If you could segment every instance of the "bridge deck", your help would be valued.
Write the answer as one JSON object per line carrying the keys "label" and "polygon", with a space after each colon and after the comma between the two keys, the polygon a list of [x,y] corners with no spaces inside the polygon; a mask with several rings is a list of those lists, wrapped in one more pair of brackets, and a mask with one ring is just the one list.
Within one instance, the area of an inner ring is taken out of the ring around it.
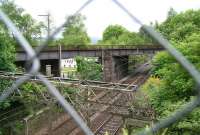
{"label": "bridge deck", "polygon": [[[104,49],[108,50],[117,49],[135,49],[139,48],[144,49],[149,49],[147,48],[151,49],[153,48],[158,49],[162,49],[163,47],[159,45],[155,44],[138,44],[136,45],[61,45],[62,50],[64,51],[77,50],[75,51],[84,50],[100,50]],[[54,51],[59,50],[59,47],[61,46],[49,46],[45,48],[44,48],[42,52],[45,51]],[[21,48],[17,48],[17,52],[23,52],[25,51]],[[34,48],[36,48],[35,46]]]}
{"label": "bridge deck", "polygon": [[[93,57],[102,57],[105,52],[109,52],[113,55],[111,56],[124,56],[140,54],[149,53],[154,53],[157,51],[163,50],[163,48],[161,46],[157,45],[152,45],[148,44],[150,45],[96,45],[78,46],[61,46],[61,50],[59,46],[48,47],[44,49],[41,53],[39,58],[42,60],[55,59],[59,59],[60,54],[60,50],[62,53],[62,58],[64,59],[68,58],[72,58],[76,56]],[[26,60],[27,56],[24,50],[18,48],[17,51],[16,61],[22,61]]]}

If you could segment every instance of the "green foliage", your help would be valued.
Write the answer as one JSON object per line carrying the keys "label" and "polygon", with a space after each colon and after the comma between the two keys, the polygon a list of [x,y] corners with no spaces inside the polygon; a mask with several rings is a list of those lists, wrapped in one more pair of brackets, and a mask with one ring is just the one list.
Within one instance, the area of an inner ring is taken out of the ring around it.
{"label": "green foliage", "polygon": [[77,88],[69,87],[67,87],[62,84],[58,84],[56,87],[58,88],[60,92],[61,92],[65,95],[66,94],[72,94],[78,91]]}
{"label": "green foliage", "polygon": [[24,123],[20,121],[17,121],[13,123],[12,128],[12,132],[16,135],[20,135],[24,133],[25,127]]}
{"label": "green foliage", "polygon": [[75,45],[79,46],[82,45],[86,45],[90,43],[90,39],[88,35],[87,34],[85,26],[83,22],[85,19],[85,17],[80,14],[73,16],[69,16],[67,19],[67,25],[64,27],[63,38],[58,41],[60,43],[64,45]]}
{"label": "green foliage", "polygon": [[182,12],[178,14],[172,9],[171,9],[168,14],[168,18],[161,24],[157,26],[157,28],[167,39],[172,40],[181,41],[185,39],[185,38],[193,33],[197,33],[200,32],[200,23],[199,25],[200,17],[200,10],[189,10],[185,12]]}
{"label": "green foliage", "polygon": [[117,39],[122,35],[127,32],[129,31],[127,30],[123,27],[119,25],[111,25],[107,27],[103,33],[103,41],[112,40],[113,39]]}
{"label": "green foliage", "polygon": [[[0,1],[0,7],[8,16],[12,21],[18,28],[20,31],[31,44],[36,44],[37,42],[37,38],[40,33],[40,29],[42,25],[38,23],[37,24],[30,15],[25,13],[23,9],[18,7],[13,1],[9,0],[4,0]],[[14,38],[15,35],[11,32],[6,27],[3,22],[0,22],[0,70],[7,71],[12,71],[12,72],[16,70],[14,63],[15,59],[15,48],[18,44]],[[0,106],[1,109],[5,109],[11,107],[14,103],[19,101],[19,100],[15,98],[19,96],[13,96],[4,102],[2,103],[1,101]],[[10,85],[11,81],[0,78],[0,92],[1,92]]]}
{"label": "green foliage", "polygon": [[168,12],[167,17],[169,19],[177,15],[177,12],[172,8],[170,8]]}
{"label": "green foliage", "polygon": [[91,59],[92,60],[87,60],[87,58],[80,57],[76,57],[77,68],[77,72],[79,73],[81,79],[86,80],[102,80],[102,67],[101,65],[96,63],[95,61]]}
{"label": "green foliage", "polygon": [[[158,114],[158,119],[162,119],[167,116],[171,115],[175,110],[179,109],[188,102],[194,98],[197,93],[195,89],[195,83],[193,79],[185,70],[181,65],[177,63],[173,57],[166,52],[160,52],[154,57],[153,62],[153,71],[152,69],[153,76],[157,77],[159,78],[150,78],[143,87],[142,90],[147,92],[152,105]],[[156,27],[170,40],[170,41],[174,46],[178,50],[193,64],[200,70],[200,61],[199,63],[200,58],[199,51],[200,42],[199,35],[200,37],[199,25],[198,21],[200,20],[200,10],[187,10],[189,11],[179,13],[179,14],[172,10],[170,10],[167,20],[161,24]],[[185,135],[194,134],[195,135],[200,133],[200,118],[199,120],[200,113],[200,109],[197,108],[185,118],[181,120],[181,122],[174,124],[166,130],[166,135],[176,134],[174,135],[185,134]]]}
{"label": "green foliage", "polygon": [[[181,99],[181,98],[178,99],[174,93],[169,93],[172,92],[174,90],[176,90],[176,88],[174,89],[170,88],[173,86],[168,86],[167,88],[168,82],[167,84],[164,80],[157,78],[155,78],[151,77],[141,88],[144,93],[145,91],[147,96],[148,94],[151,103],[156,111],[157,113],[157,119],[159,120],[171,115],[178,109],[182,109],[180,108],[193,98],[191,95],[189,99],[186,99],[185,97]],[[195,109],[190,115],[185,118],[181,120],[181,122],[173,124],[167,131],[166,135],[177,134],[177,135],[186,133],[195,134],[199,133],[200,132],[199,128],[200,130],[199,124],[200,126],[200,118],[199,120],[200,113],[200,109]],[[183,93],[185,93],[181,91],[179,91],[179,95]]]}
{"label": "green foliage", "polygon": [[[40,36],[41,32],[41,28],[45,26],[41,23],[42,22],[38,23],[32,18],[30,14],[24,13],[24,9],[23,8],[19,8],[13,1],[9,0],[3,0],[0,2],[1,4],[1,9],[5,12],[18,28],[20,31],[30,43],[30,44],[35,45],[39,42],[37,40]],[[7,38],[13,38],[9,36],[8,36]],[[9,31],[7,30],[6,30],[4,31]],[[12,36],[14,36],[13,33]],[[4,28],[5,30],[5,25]],[[2,23],[1,25],[3,25]]]}
{"label": "green foliage", "polygon": [[19,98],[20,102],[27,106],[28,108],[32,105],[37,105],[35,104],[39,103],[44,100],[42,96],[42,94],[46,92],[47,91],[45,86],[42,85],[34,82],[29,82],[24,84],[19,88],[20,90],[22,95],[23,96]]}
{"label": "green foliage", "polygon": [[[169,95],[173,95],[173,100],[184,98],[188,99],[189,98],[195,94],[193,89],[195,85],[193,80],[185,70],[174,60],[172,56],[171,56],[165,52],[160,52],[162,53],[158,53],[154,58],[153,63],[154,67],[155,67],[153,71],[154,75],[158,76],[159,77],[167,83],[166,86],[168,90],[166,91],[170,92],[167,94],[172,93]],[[199,64],[200,55],[199,57],[198,47],[200,44],[197,34],[192,34],[192,35],[185,40],[185,41],[174,44],[176,48],[184,54],[187,58],[189,60],[198,68],[200,68],[200,62]],[[180,93],[181,90],[181,95]]]}
{"label": "green foliage", "polygon": [[[143,92],[147,95],[149,100],[150,100],[151,104],[153,104],[155,109],[157,110],[155,111],[159,111],[159,109],[156,109],[162,105],[159,104],[163,103],[158,101],[162,101],[162,96],[161,99],[158,95],[157,97],[157,92],[158,94],[161,90],[161,86],[163,82],[161,82],[159,78],[156,78],[152,77],[150,78],[149,78],[147,82],[141,87],[142,92]],[[162,94],[161,92],[160,94]]]}
{"label": "green foliage", "polygon": [[[12,130],[13,134],[20,135],[24,133],[24,123],[22,122],[22,118],[26,117],[29,115],[34,113],[40,109],[47,106],[46,105],[46,104],[50,105],[54,105],[55,104],[50,104],[52,100],[49,99],[50,95],[48,95],[48,92],[46,87],[38,82],[26,82],[26,83],[19,87],[19,89],[20,95],[19,93],[15,91],[15,93],[10,96],[6,101],[6,102],[0,104],[0,113],[4,113],[14,109],[18,110],[17,112],[7,113],[9,119],[7,119],[8,122],[3,123],[3,124],[0,128],[0,135],[5,135],[9,134],[10,129]],[[69,87],[67,87],[62,84],[57,84],[56,82],[57,86],[56,87],[60,90],[64,97],[65,95],[67,100],[68,99],[67,94],[72,94],[77,91],[77,89]],[[11,85],[13,81],[8,80],[0,78],[0,93]],[[55,111],[58,111],[58,106],[56,104],[57,110]],[[16,109],[20,107],[20,108],[22,110]],[[46,96],[46,99],[44,99],[44,96]],[[45,100],[48,99],[48,102]]]}
{"label": "green foliage", "polygon": [[[12,83],[12,81],[1,79],[0,80],[0,95],[2,93],[4,89],[8,88]],[[0,110],[3,110],[11,106],[12,100],[7,100],[3,102],[0,102]]]}
{"label": "green foliage", "polygon": [[[3,33],[0,33],[0,54],[1,52],[0,59],[0,70],[3,71],[1,70],[6,71],[13,71],[15,68],[14,63],[15,57],[14,53],[15,55],[15,49],[13,45],[12,46],[13,41],[9,38],[8,38],[9,36],[7,32]],[[2,29],[1,25],[0,28],[1,29]]]}
{"label": "green foliage", "polygon": [[[0,135],[8,135],[12,134],[16,135],[20,135],[24,134],[25,129],[25,125],[24,124],[22,121],[15,121],[11,122],[6,125],[4,125],[5,123],[2,125],[1,124],[0,131]],[[16,119],[16,116],[15,117]]]}
{"label": "green foliage", "polygon": [[[41,32],[40,31],[40,27],[41,29],[42,25],[41,23],[36,23],[29,14],[24,13],[24,11],[23,9],[16,6],[14,2],[9,0],[3,0],[1,1],[0,2],[0,7],[9,17],[12,21],[18,28],[23,34],[26,38],[31,44],[37,44],[37,39]],[[12,71],[15,70],[14,62],[15,60],[15,47],[17,44],[17,43],[14,39],[14,34],[9,31],[3,23],[4,22],[0,22],[0,54],[1,52],[0,59],[0,70],[8,71]]]}
{"label": "green foliage", "polygon": [[[46,89],[43,85],[37,84],[33,82],[28,82],[24,84],[19,88],[20,95],[18,92],[14,92],[16,93],[3,102],[0,103],[0,110],[3,110],[8,108],[14,106],[16,102],[20,104],[28,105],[32,104],[36,104],[38,101],[39,103],[42,98],[41,93],[43,93],[47,90]],[[10,87],[13,81],[8,80],[0,78],[0,93],[4,92],[2,91]]]}
{"label": "green foliage", "polygon": [[106,44],[108,45],[113,44],[118,45],[116,44],[121,45],[129,45],[142,44],[146,43],[146,41],[141,34],[133,32],[128,31],[127,29],[119,25],[110,25],[104,30],[103,34],[103,38],[102,41],[99,41],[99,44]]}

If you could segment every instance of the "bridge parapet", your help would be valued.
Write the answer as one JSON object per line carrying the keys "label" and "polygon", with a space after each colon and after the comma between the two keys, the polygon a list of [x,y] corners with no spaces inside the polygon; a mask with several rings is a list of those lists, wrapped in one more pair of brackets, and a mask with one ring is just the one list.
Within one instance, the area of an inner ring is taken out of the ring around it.
{"label": "bridge parapet", "polygon": [[[138,44],[136,45],[61,45],[62,52],[63,51],[76,51],[83,50],[81,51],[88,50],[124,50],[141,49],[155,49],[162,50],[163,48],[162,46],[155,44]],[[60,47],[58,45],[56,46],[51,46],[44,48],[42,52],[45,52],[58,51]],[[17,52],[23,52],[25,51],[21,48],[16,48]]]}

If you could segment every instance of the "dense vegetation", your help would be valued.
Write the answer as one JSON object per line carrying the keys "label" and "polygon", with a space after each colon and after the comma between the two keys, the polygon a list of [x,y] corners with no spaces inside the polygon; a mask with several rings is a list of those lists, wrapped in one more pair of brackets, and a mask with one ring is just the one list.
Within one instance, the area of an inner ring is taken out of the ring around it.
{"label": "dense vegetation", "polygon": [[[17,6],[13,1],[9,0],[2,0],[0,3],[1,7],[0,5],[1,8],[8,16],[12,21],[18,28],[20,31],[25,37],[29,42],[30,44],[35,45],[38,43],[38,40],[40,36],[41,32],[41,28],[45,26],[40,22],[39,23],[34,20],[31,16],[30,14],[25,13],[24,9]],[[5,28],[5,26],[1,21],[0,27],[1,25],[2,33],[2,34],[6,33],[10,34],[6,37],[12,39],[14,38],[14,34],[9,32],[7,28]]]}
{"label": "dense vegetation", "polygon": [[110,25],[104,30],[103,35],[103,39],[99,41],[99,44],[103,44],[110,45],[114,44],[115,45],[134,45],[141,44],[150,43],[150,39],[143,33],[141,32],[135,33],[137,32],[131,32],[127,30],[127,29],[120,25]]}
{"label": "dense vegetation", "polygon": [[[194,81],[184,69],[175,61],[173,57],[166,52],[160,52],[154,57],[153,61],[153,65],[152,76],[143,87],[143,90],[147,92],[153,106],[157,112],[158,118],[159,120],[173,113],[177,109],[181,107],[192,99],[197,94],[195,85]],[[172,9],[171,9],[166,20],[162,23],[155,26],[161,33],[167,37],[170,41],[178,50],[184,54],[187,59],[191,62],[200,70],[200,57],[199,53],[200,39],[199,40],[200,32],[199,30],[200,26],[199,22],[200,20],[200,10],[189,10],[185,12],[177,13]],[[200,110],[198,107],[190,114],[180,122],[175,124],[167,129],[165,129],[166,134],[170,134],[177,135],[182,134],[187,135],[191,134],[192,135],[196,135],[200,133]]]}
{"label": "dense vegetation", "polygon": [[[36,44],[38,40],[37,41],[37,37],[40,33],[41,32],[40,29],[42,26],[42,24],[35,22],[35,20],[28,14],[24,13],[24,11],[23,9],[16,6],[14,2],[9,0],[2,0],[0,3],[0,7],[10,18],[18,28],[20,31],[26,38],[31,44]],[[3,23],[4,22],[0,22],[0,53],[1,51],[0,60],[0,70],[3,71],[12,71],[12,72],[16,70],[16,68],[14,64],[15,58],[15,47],[19,45],[18,44],[13,33],[9,31]],[[0,91],[1,92],[4,90],[11,81],[0,79],[1,82],[0,83],[1,84]],[[3,104],[4,108],[6,106],[9,106],[8,102],[12,102],[8,100],[7,103],[8,104]],[[0,104],[0,109],[2,109],[2,107]]]}
{"label": "dense vegetation", "polygon": [[[30,114],[37,110],[36,108],[44,107],[45,105],[44,93],[46,92],[46,88],[42,85],[32,82],[28,82],[24,84],[19,88],[4,102],[0,102],[0,115],[1,113],[0,120],[0,125],[1,123],[0,131],[0,135],[9,134],[7,133],[9,130],[11,125],[12,126],[13,126],[15,130],[21,129],[22,123],[19,121],[24,117],[25,117]],[[5,89],[9,87],[13,82],[13,81],[4,78],[0,78],[0,93]],[[6,117],[1,115],[6,113]],[[17,111],[11,112],[14,110],[19,110]],[[20,130],[19,134],[23,134],[21,132]],[[18,127],[19,125],[19,129]]]}
{"label": "dense vegetation", "polygon": [[[20,31],[32,45],[33,45],[37,44],[38,38],[41,32],[41,27],[43,27],[44,26],[40,23],[38,23],[28,14],[24,13],[24,11],[23,9],[16,6],[13,1],[7,0],[3,0],[1,1],[0,2],[0,7],[10,18],[18,28]],[[10,32],[2,22],[0,22],[0,53],[1,51],[0,60],[0,70],[13,71],[15,68],[13,62],[14,64],[15,56],[15,46],[18,46],[18,44],[14,38],[15,38],[14,34]]]}
{"label": "dense vegetation", "polygon": [[102,80],[102,66],[99,64],[95,62],[97,61],[93,58],[89,58],[91,59],[80,57],[76,57],[77,69],[78,75],[79,73],[79,78],[85,80]]}
{"label": "dense vegetation", "polygon": [[[32,105],[41,104],[40,100],[42,96],[41,95],[46,89],[44,86],[29,82],[20,87],[18,90],[7,99],[3,102],[0,102],[0,111],[1,115],[5,113],[5,112],[8,113],[5,120],[5,118],[0,117],[1,121],[0,125],[0,135],[3,135],[8,134],[7,131],[8,128],[4,128],[4,126],[12,125],[13,126],[18,128],[19,124],[15,125],[15,120],[19,118],[18,116],[23,116],[30,113],[33,110]],[[16,6],[14,2],[9,0],[1,0],[0,3],[0,8],[5,12],[18,28],[20,31],[30,43],[32,45],[34,45],[38,43],[38,38],[41,32],[41,27],[43,27],[43,24],[39,23],[36,22],[30,15],[25,13],[23,9]],[[10,31],[6,27],[3,23],[4,22],[0,22],[0,71],[9,71],[13,72],[17,70],[17,69],[14,64],[15,58],[15,47],[19,46],[18,43],[15,39],[15,35]],[[13,81],[8,79],[2,78],[0,78],[0,94],[6,89],[12,85]],[[11,110],[16,108],[20,108],[23,107],[23,110],[21,108],[20,112],[16,112],[17,114],[18,115],[11,114],[9,114],[9,110]]]}
{"label": "dense vegetation", "polygon": [[[35,22],[29,14],[24,13],[24,11],[23,9],[16,6],[13,1],[7,0],[2,0],[0,3],[0,7],[10,18],[19,29],[22,33],[27,39],[31,44],[33,44],[37,43],[37,37],[40,33],[40,28],[43,26],[40,24]],[[12,72],[16,70],[16,68],[14,64],[15,58],[15,47],[19,45],[18,44],[14,38],[15,38],[14,34],[10,32],[2,22],[0,24],[0,53],[1,51],[0,60],[0,70],[3,71],[12,71]],[[6,88],[9,86],[12,81],[1,79],[0,80],[0,92],[1,92]],[[4,103],[0,103],[0,109],[4,109],[10,106],[12,105],[10,104],[16,100],[17,99],[9,99]]]}
{"label": "dense vegetation", "polygon": [[86,45],[90,43],[90,39],[88,35],[87,34],[84,22],[82,22],[86,19],[83,15],[79,14],[74,16],[73,15],[68,17],[67,20],[67,22],[65,26],[64,27],[64,32],[62,34],[63,37],[57,41],[59,43],[63,45],[71,45],[75,46]]}

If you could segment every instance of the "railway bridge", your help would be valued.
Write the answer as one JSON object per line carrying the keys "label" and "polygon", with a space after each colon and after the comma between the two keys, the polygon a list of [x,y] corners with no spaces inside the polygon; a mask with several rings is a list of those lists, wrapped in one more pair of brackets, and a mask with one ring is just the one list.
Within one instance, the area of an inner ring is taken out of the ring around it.
{"label": "railway bridge", "polygon": [[[50,47],[52,46],[50,46],[44,49],[40,54],[39,58],[41,62],[41,72],[46,73],[46,65],[51,65],[52,74],[55,76],[60,76],[61,68],[61,61],[62,59],[73,58],[77,56],[90,57],[98,57],[100,62],[103,66],[104,81],[109,82],[113,82],[122,78],[127,75],[128,71],[128,58],[131,54],[132,55],[153,54],[158,51],[164,50],[161,46],[153,44],[147,44],[145,45],[91,45],[83,46],[85,45],[74,46],[76,45],[70,46],[66,46],[62,45]],[[25,67],[24,66],[25,62],[28,58],[28,56],[25,51],[19,48],[18,48],[16,52],[16,65]],[[120,66],[117,65],[122,65]]]}

